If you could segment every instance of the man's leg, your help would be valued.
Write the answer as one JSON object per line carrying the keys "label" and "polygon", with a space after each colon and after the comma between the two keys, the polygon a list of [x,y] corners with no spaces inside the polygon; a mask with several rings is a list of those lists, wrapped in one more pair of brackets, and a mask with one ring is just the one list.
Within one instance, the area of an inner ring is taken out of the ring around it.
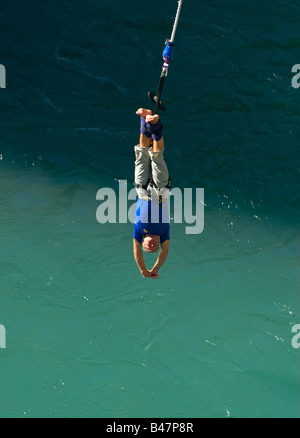
{"label": "man's leg", "polygon": [[139,146],[146,147],[150,147],[152,143],[152,139],[151,134],[148,129],[146,125],[146,117],[152,115],[152,111],[141,108],[135,113],[141,117],[141,121],[140,136]]}
{"label": "man's leg", "polygon": [[165,145],[164,143],[164,139],[162,133],[163,126],[160,120],[159,115],[155,115],[149,114],[151,115],[147,115],[145,121],[146,121],[146,125],[150,131],[152,135],[153,144],[152,147],[152,151],[154,152],[158,152],[164,150]]}
{"label": "man's leg", "polygon": [[146,118],[146,125],[151,133],[153,144],[152,148],[149,149],[149,154],[151,158],[152,162],[152,177],[154,183],[158,189],[165,193],[169,187],[169,174],[167,166],[164,160],[164,152],[165,144],[163,134],[163,126],[159,117],[159,115],[148,115]]}
{"label": "man's leg", "polygon": [[139,145],[135,146],[135,154],[136,158],[135,165],[135,182],[137,193],[140,198],[148,198],[147,190],[147,186],[149,182],[151,174],[151,159],[149,155],[149,148],[151,147],[152,141],[151,135],[146,126],[145,118],[153,113],[149,110],[146,110],[141,108],[135,113],[141,117],[140,137],[139,140]]}

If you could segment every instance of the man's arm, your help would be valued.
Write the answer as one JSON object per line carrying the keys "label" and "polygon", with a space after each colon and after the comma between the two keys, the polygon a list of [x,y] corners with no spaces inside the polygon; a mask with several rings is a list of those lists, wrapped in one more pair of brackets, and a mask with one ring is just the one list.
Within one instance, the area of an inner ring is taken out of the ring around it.
{"label": "man's arm", "polygon": [[156,279],[158,278],[159,274],[159,270],[163,265],[167,259],[169,252],[169,245],[170,241],[168,240],[167,240],[161,245],[161,250],[159,254],[156,262],[154,266],[151,271],[151,278]]}
{"label": "man's arm", "polygon": [[143,277],[151,277],[151,273],[147,269],[144,260],[141,245],[136,239],[133,239],[133,247],[134,257],[137,264]]}

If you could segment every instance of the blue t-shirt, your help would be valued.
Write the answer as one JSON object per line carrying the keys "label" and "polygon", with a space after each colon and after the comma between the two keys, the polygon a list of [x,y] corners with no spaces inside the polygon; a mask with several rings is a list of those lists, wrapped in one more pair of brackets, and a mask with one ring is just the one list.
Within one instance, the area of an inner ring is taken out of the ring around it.
{"label": "blue t-shirt", "polygon": [[133,237],[142,245],[143,237],[147,234],[157,234],[160,238],[160,242],[162,245],[165,241],[170,240],[170,224],[169,213],[167,203],[163,203],[153,202],[139,198],[137,202],[137,206],[135,218],[134,232]]}

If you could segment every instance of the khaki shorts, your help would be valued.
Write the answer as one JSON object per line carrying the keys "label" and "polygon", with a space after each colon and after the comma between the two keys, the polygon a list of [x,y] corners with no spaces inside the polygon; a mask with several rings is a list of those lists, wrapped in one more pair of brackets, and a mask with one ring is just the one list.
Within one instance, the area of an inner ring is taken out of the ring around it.
{"label": "khaki shorts", "polygon": [[153,152],[152,148],[139,146],[135,146],[135,154],[136,158],[135,165],[135,184],[138,195],[141,199],[152,194],[153,188],[151,184],[151,177],[154,184],[154,189],[159,190],[159,195],[164,198],[169,196],[169,186],[170,178],[168,169],[164,159],[164,150],[157,152]]}

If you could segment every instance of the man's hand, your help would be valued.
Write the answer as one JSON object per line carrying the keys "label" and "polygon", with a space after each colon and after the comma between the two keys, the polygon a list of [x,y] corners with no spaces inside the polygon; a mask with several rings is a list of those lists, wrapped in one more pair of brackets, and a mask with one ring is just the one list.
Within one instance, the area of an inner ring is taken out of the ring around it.
{"label": "man's hand", "polygon": [[159,270],[157,268],[153,268],[150,272],[152,280],[153,279],[157,279],[159,276]]}
{"label": "man's hand", "polygon": [[152,279],[157,279],[159,276],[159,269],[162,267],[166,260],[168,256],[169,250],[169,240],[166,240],[161,246],[161,250],[159,254],[156,262],[151,271],[150,270]]}
{"label": "man's hand", "polygon": [[149,270],[145,269],[146,270],[142,270],[141,273],[142,274],[144,278],[151,278],[151,272]]}

